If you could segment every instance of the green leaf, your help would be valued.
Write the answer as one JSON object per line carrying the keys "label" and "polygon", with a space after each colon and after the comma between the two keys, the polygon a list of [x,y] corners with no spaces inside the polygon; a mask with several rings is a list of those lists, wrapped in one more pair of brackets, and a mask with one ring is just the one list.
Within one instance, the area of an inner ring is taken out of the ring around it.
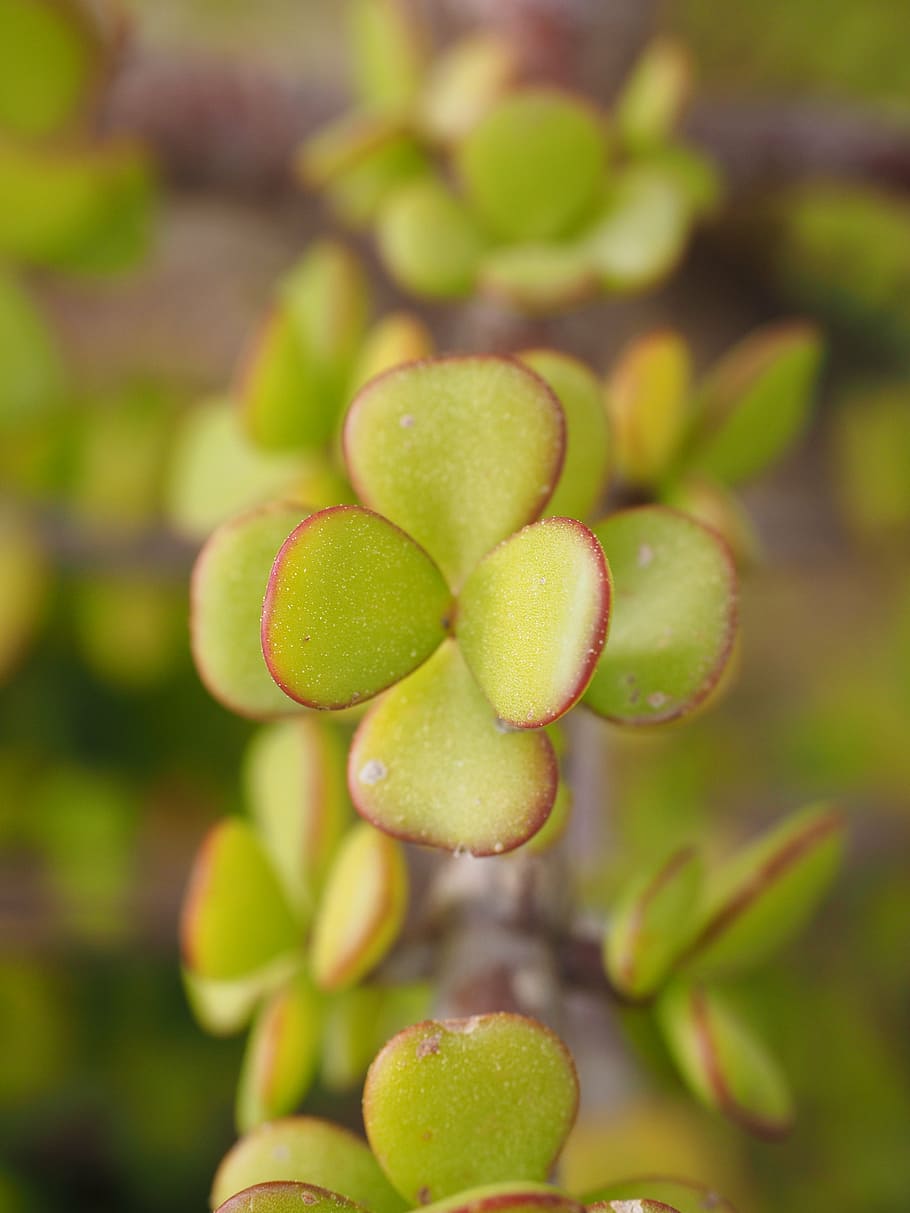
{"label": "green leaf", "polygon": [[364,1087],[363,1110],[367,1136],[377,1160],[400,1192],[415,1206],[438,1201],[479,1185],[525,1180],[542,1181],[546,1177],[575,1119],[579,1087],[571,1058],[559,1039],[537,1022],[517,1015],[501,1013],[416,1025],[391,1040],[373,1062]]}
{"label": "green leaf", "polygon": [[417,982],[404,985],[385,986],[373,982],[343,991],[332,998],[329,1004],[322,1049],[320,1081],[332,1092],[343,1092],[360,1085],[372,1059],[385,1042],[404,1028],[427,1018],[433,1001],[433,988],[428,982]]}
{"label": "green leaf", "polygon": [[313,189],[323,189],[342,175],[355,168],[375,152],[401,137],[403,128],[401,121],[392,116],[380,113],[359,111],[345,114],[321,128],[303,144],[296,157],[295,166],[303,183]]}
{"label": "green leaf", "polygon": [[181,913],[180,933],[184,963],[193,973],[207,979],[228,980],[252,975],[277,957],[299,946],[299,934],[270,863],[250,826],[237,818],[226,818],[209,831],[195,859]]}
{"label": "green leaf", "polygon": [[564,414],[551,391],[537,376],[510,359],[483,356],[440,358],[393,370],[366,386],[352,404],[345,423],[344,444],[349,473],[362,500],[402,527],[430,553],[456,588],[480,558],[500,541],[538,516],[554,490],[562,466],[565,438]]}
{"label": "green leaf", "polygon": [[520,360],[547,382],[561,403],[566,417],[566,450],[562,476],[546,510],[546,515],[558,515],[574,518],[585,518],[597,504],[606,485],[610,452],[610,438],[600,384],[592,370],[581,361],[565,354],[550,349],[534,349],[520,353]]}
{"label": "green leaf", "polygon": [[664,723],[687,714],[696,708],[716,685],[732,653],[737,627],[737,580],[729,551],[711,531],[684,515],[662,507],[643,507],[615,513],[593,528],[612,568],[614,589],[610,636],[584,700],[598,714],[618,723],[637,725]]}
{"label": "green leaf", "polygon": [[445,143],[453,142],[465,136],[487,110],[511,85],[517,73],[518,63],[514,49],[498,34],[481,32],[463,37],[435,59],[431,67],[419,101],[417,119],[420,126],[430,139]]}
{"label": "green leaf", "polygon": [[552,809],[543,827],[524,844],[527,853],[542,855],[562,839],[569,824],[573,800],[570,788],[564,780],[560,780]]}
{"label": "green leaf", "polygon": [[61,403],[65,382],[65,372],[60,354],[39,312],[11,277],[0,273],[0,365],[2,372],[0,379],[0,434],[16,430],[45,419]]}
{"label": "green leaf", "polygon": [[634,154],[646,153],[666,142],[671,136],[681,117],[691,91],[693,70],[690,55],[686,47],[673,38],[657,38],[646,48],[625,84],[613,112],[614,125],[621,143]]}
{"label": "green leaf", "polygon": [[244,787],[251,815],[285,889],[289,901],[301,917],[309,915],[350,813],[345,774],[346,750],[336,731],[311,715],[296,720],[272,724],[257,731],[250,743],[244,759]]}
{"label": "green leaf", "polygon": [[819,332],[810,324],[793,322],[774,326],[751,335],[729,352],[699,388],[699,415],[693,436],[689,468],[728,483],[738,483],[753,477],[782,456],[797,440],[807,424],[812,402],[812,393],[823,353]]}
{"label": "green leaf", "polygon": [[841,511],[848,525],[862,539],[900,539],[910,527],[910,404],[904,383],[899,382],[884,387],[856,389],[831,418],[833,447],[834,488]]}
{"label": "green leaf", "polygon": [[582,1208],[575,1199],[548,1185],[528,1183],[513,1182],[493,1184],[470,1189],[450,1198],[423,1206],[429,1213],[582,1213]]}
{"label": "green leaf", "polygon": [[237,1091],[236,1118],[238,1130],[247,1132],[260,1124],[291,1112],[303,1099],[310,1087],[318,1066],[322,1031],[323,1005],[309,978],[301,974],[271,996],[259,1012],[247,1043]]}
{"label": "green leaf", "polygon": [[290,454],[265,452],[254,447],[243,432],[235,405],[226,400],[210,400],[190,410],[178,426],[166,494],[166,507],[169,520],[181,534],[197,539],[203,539],[217,526],[238,514],[275,499],[300,500],[299,487],[304,478],[304,468],[299,458]]}
{"label": "green leaf", "polygon": [[715,481],[693,476],[687,476],[666,485],[661,492],[662,503],[682,512],[716,532],[728,546],[739,569],[747,568],[761,561],[762,544],[746,508],[731,489]]}
{"label": "green leaf", "polygon": [[459,199],[440,181],[428,176],[402,186],[392,194],[379,215],[377,238],[380,254],[390,274],[406,290],[427,297],[449,297],[466,295],[473,289],[484,240],[471,214]]}
{"label": "green leaf", "polygon": [[689,421],[689,399],[692,369],[688,346],[679,334],[669,330],[652,333],[631,343],[623,353],[607,380],[605,395],[617,468],[624,479],[632,484],[655,485],[666,475],[676,457]]}
{"label": "green leaf", "polygon": [[449,641],[417,672],[387,694],[358,727],[349,755],[349,784],[357,811],[383,831],[410,841],[476,855],[497,854],[511,850],[536,833],[546,820],[555,799],[558,771],[551,744],[544,732],[506,730],[496,717],[465,664],[456,644]]}
{"label": "green leaf", "polygon": [[607,974],[613,987],[628,997],[636,999],[648,997],[659,987],[690,937],[703,881],[702,862],[693,848],[687,848],[674,853],[655,870],[634,881],[621,898],[609,926],[604,945],[604,961]]}
{"label": "green leaf", "polygon": [[577,228],[597,202],[606,157],[605,138],[600,115],[585,100],[552,89],[528,88],[510,92],[471,128],[457,150],[457,170],[473,207],[492,233],[507,240],[531,241],[563,236]]}
{"label": "green leaf", "polygon": [[418,92],[425,72],[426,52],[421,32],[401,0],[352,0],[347,6],[348,32],[348,46],[352,61],[353,84],[360,100],[366,107],[387,112],[405,111]]}
{"label": "green leaf", "polygon": [[410,183],[427,177],[432,168],[424,150],[409,133],[400,133],[376,146],[343,173],[338,175],[326,189],[327,200],[331,208],[342,222],[353,228],[366,228],[374,225],[379,221],[387,203]]}
{"label": "green leaf", "polygon": [[709,886],[687,953],[686,966],[700,976],[741,970],[762,961],[791,938],[804,926],[833,880],[842,860],[844,837],[842,816],[828,805],[807,807],[750,845],[721,867]]}
{"label": "green leaf", "polygon": [[11,509],[1,508],[0,513],[0,584],[3,588],[0,597],[0,680],[5,679],[22,656],[43,618],[45,601],[50,583],[50,568],[41,542],[28,523]]}
{"label": "green leaf", "polygon": [[336,709],[365,701],[410,673],[427,659],[446,636],[452,598],[440,571],[417,543],[385,518],[356,506],[338,506],[314,514],[292,532],[276,556],[262,609],[262,644],[267,664],[278,685],[292,698],[313,708]]}
{"label": "green leaf", "polygon": [[256,1007],[264,998],[285,984],[299,966],[299,955],[288,954],[279,957],[251,976],[225,981],[202,978],[188,969],[182,969],[183,984],[190,1007],[198,1023],[210,1034],[218,1036],[229,1036],[238,1032],[247,1025]]}
{"label": "green leaf", "polygon": [[581,1201],[589,1208],[601,1206],[603,1202],[627,1201],[644,1198],[650,1201],[658,1201],[681,1213],[705,1213],[709,1210],[719,1213],[735,1213],[733,1207],[720,1195],[702,1184],[686,1179],[650,1175],[610,1184],[584,1196]]}
{"label": "green leaf", "polygon": [[364,272],[357,258],[342,246],[325,241],[316,245],[282,283],[279,301],[245,361],[238,392],[247,431],[257,444],[267,449],[309,449],[323,447],[333,434],[366,325],[368,290]]}
{"label": "green leaf", "polygon": [[674,986],[664,994],[658,1005],[658,1020],[669,1049],[683,1077],[695,1095],[756,1136],[772,1139],[786,1135],[791,1128],[794,1112],[786,1081],[777,1064],[723,999],[698,987]]}
{"label": "green leaf", "polygon": [[673,174],[647,162],[628,167],[619,172],[608,188],[606,206],[585,237],[591,258],[606,288],[618,291],[631,291],[644,289],[655,284],[672,270],[682,256],[689,233],[691,208],[687,197]]}
{"label": "green leaf", "polygon": [[381,961],[394,942],[402,926],[408,898],[408,872],[401,845],[364,822],[353,828],[346,836],[331,868],[314,922],[311,947],[311,960],[314,979],[321,990],[338,991],[354,985]]}
{"label": "green leaf", "polygon": [[278,1181],[273,1181],[256,1185],[237,1194],[218,1207],[216,1213],[297,1213],[302,1205],[314,1213],[366,1213],[363,1207],[338,1194],[313,1185]]}
{"label": "green leaf", "polygon": [[99,65],[100,47],[85,13],[78,5],[22,0],[0,0],[0,127],[15,135],[33,138],[50,134],[66,124],[82,104]]}
{"label": "green leaf", "polygon": [[484,256],[480,269],[480,285],[485,292],[529,313],[539,313],[566,308],[583,301],[598,289],[598,276],[588,249],[577,242],[527,243],[508,245],[492,250]]}
{"label": "green leaf", "polygon": [[589,683],[607,635],[611,593],[610,573],[598,540],[585,526],[571,519],[551,518],[531,525],[501,543],[481,561],[468,578],[458,600],[456,635],[467,663],[502,722],[520,728],[535,728],[557,719],[576,703]]}
{"label": "green leaf", "polygon": [[367,334],[357,360],[348,393],[349,398],[354,396],[364,385],[379,374],[402,364],[426,358],[433,354],[434,344],[432,334],[420,318],[412,313],[402,311],[390,313],[378,322]]}
{"label": "green leaf", "polygon": [[301,506],[277,504],[260,508],[220,526],[203,547],[194,566],[191,582],[190,638],[193,657],[201,680],[216,699],[234,712],[254,718],[265,718],[296,713],[300,708],[277,687],[266,666],[260,642],[260,622],[270,569],[282,542],[307,513]]}
{"label": "green leaf", "polygon": [[225,1156],[215,1175],[210,1204],[215,1207],[248,1187],[270,1181],[294,1181],[328,1188],[376,1213],[402,1213],[406,1204],[392,1188],[364,1141],[337,1125],[311,1117],[295,1117],[265,1124],[241,1139]]}

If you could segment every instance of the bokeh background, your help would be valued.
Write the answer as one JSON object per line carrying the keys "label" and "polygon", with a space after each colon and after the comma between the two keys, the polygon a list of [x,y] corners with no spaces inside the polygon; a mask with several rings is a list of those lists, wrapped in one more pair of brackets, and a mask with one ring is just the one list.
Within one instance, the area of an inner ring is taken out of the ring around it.
{"label": "bokeh background", "polygon": [[[192,1021],[180,984],[175,922],[191,856],[208,823],[238,805],[238,766],[249,726],[217,706],[200,687],[187,652],[187,578],[194,551],[170,531],[164,510],[175,429],[184,413],[228,384],[237,356],[280,274],[330,221],[287,177],[287,154],[301,137],[346,104],[342,10],[334,0],[128,0],[122,8],[98,4],[95,15],[120,52],[89,98],[92,129],[138,137],[154,165],[149,212],[91,265],[39,265],[0,256],[0,1212],[203,1210],[213,1167],[233,1137],[231,1105],[241,1043],[208,1039]],[[545,338],[605,371],[630,337],[669,324],[684,332],[704,366],[759,322],[800,313],[823,325],[829,353],[811,433],[790,459],[745,495],[764,553],[743,583],[743,660],[738,682],[714,713],[657,737],[597,733],[611,776],[589,814],[577,884],[594,908],[626,866],[661,844],[696,838],[717,852],[803,802],[834,797],[850,819],[847,867],[811,931],[740,994],[791,1074],[801,1115],[785,1144],[755,1144],[694,1105],[670,1074],[637,1061],[634,1046],[594,1021],[573,1046],[593,1091],[610,1088],[610,1106],[591,1096],[571,1163],[578,1176],[597,1166],[703,1174],[748,1210],[888,1213],[905,1206],[910,1185],[910,158],[910,8],[890,0],[741,0],[733,9],[705,0],[423,0],[440,38],[481,22],[507,27],[539,68],[608,101],[653,33],[672,30],[690,46],[699,74],[687,134],[716,157],[728,182],[727,201],[668,284],[642,297],[601,301],[550,322]],[[519,345],[518,320],[482,304],[424,309],[443,350]],[[33,122],[0,109],[0,139],[41,139],[51,76],[34,80]],[[352,1116],[318,1090],[309,1107]],[[378,297],[396,298],[374,265]]]}

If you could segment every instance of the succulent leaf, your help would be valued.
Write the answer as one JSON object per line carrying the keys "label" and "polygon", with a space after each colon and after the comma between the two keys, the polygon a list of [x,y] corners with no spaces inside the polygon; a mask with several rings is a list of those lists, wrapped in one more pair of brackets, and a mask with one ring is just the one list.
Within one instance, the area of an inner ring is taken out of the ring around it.
{"label": "succulent leaf", "polygon": [[352,63],[353,82],[360,101],[368,109],[394,113],[407,110],[421,87],[426,68],[426,51],[421,30],[401,0],[351,0],[346,9],[348,21],[348,42]]}
{"label": "succulent leaf", "polygon": [[394,312],[386,315],[367,333],[356,363],[348,393],[351,398],[370,380],[385,371],[406,363],[426,358],[432,354],[434,345],[432,335],[421,319],[410,312]]}
{"label": "succulent leaf", "polygon": [[674,175],[656,164],[646,162],[625,167],[608,186],[605,208],[586,236],[586,243],[592,260],[606,289],[619,291],[633,291],[648,288],[671,271],[683,253],[690,226],[692,204]]}
{"label": "succulent leaf", "polygon": [[333,996],[329,1003],[322,1048],[320,1080],[329,1091],[344,1092],[360,1085],[372,1059],[386,1041],[406,1027],[426,1019],[431,1009],[434,991],[428,982],[384,985],[372,980],[369,984],[356,986]]}
{"label": "succulent leaf", "polygon": [[481,288],[489,295],[530,313],[546,312],[567,307],[584,300],[597,290],[598,277],[592,257],[583,243],[575,242],[524,243],[504,245],[486,252],[480,265],[479,280]]}
{"label": "succulent leaf", "polygon": [[582,1197],[583,1202],[589,1209],[602,1207],[603,1202],[627,1201],[643,1197],[650,1201],[659,1201],[682,1213],[706,1213],[709,1209],[721,1213],[735,1213],[734,1209],[725,1199],[708,1187],[690,1180],[664,1176],[648,1176],[641,1177],[607,1185]]}
{"label": "succulent leaf", "polygon": [[486,1185],[463,1192],[444,1200],[437,1201],[423,1207],[431,1213],[582,1213],[582,1206],[573,1198],[548,1185],[541,1184],[512,1182]]}
{"label": "succulent leaf", "polygon": [[200,977],[189,969],[183,968],[182,977],[186,996],[197,1022],[208,1032],[217,1036],[229,1036],[239,1032],[248,1024],[257,1006],[264,998],[287,982],[299,965],[299,958],[292,953],[279,957],[256,973],[231,980],[213,980]]}
{"label": "succulent leaf", "polygon": [[625,83],[614,112],[614,122],[618,137],[633,154],[646,153],[666,142],[671,136],[681,117],[691,90],[693,69],[688,49],[675,39],[665,37],[652,40]]}
{"label": "succulent leaf", "polygon": [[366,1213],[362,1206],[336,1193],[308,1184],[280,1181],[273,1181],[255,1185],[236,1194],[219,1206],[215,1213],[298,1213],[302,1205],[315,1213]]}
{"label": "succulent leaf", "polygon": [[649,485],[657,484],[666,474],[676,456],[688,423],[688,402],[692,369],[690,353],[684,340],[675,332],[663,330],[639,339],[626,349],[606,383],[606,402],[614,445],[613,449],[618,471],[629,483]]}
{"label": "succulent leaf", "polygon": [[388,271],[404,289],[426,297],[454,297],[469,294],[473,288],[479,261],[485,241],[471,214],[461,201],[440,181],[432,177],[425,177],[406,184],[395,190],[381,210],[377,231],[379,250]]}
{"label": "succulent leaf", "polygon": [[449,49],[437,57],[431,67],[419,102],[417,118],[420,126],[429,138],[444,143],[450,143],[466,135],[492,104],[507,90],[517,73],[518,65],[514,50],[502,37],[492,33],[481,32],[461,38]]}

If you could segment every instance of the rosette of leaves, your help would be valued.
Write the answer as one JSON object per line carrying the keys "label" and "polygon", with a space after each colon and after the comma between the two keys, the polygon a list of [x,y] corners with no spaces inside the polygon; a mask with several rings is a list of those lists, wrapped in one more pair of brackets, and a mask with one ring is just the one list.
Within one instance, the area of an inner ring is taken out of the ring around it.
{"label": "rosette of leaves", "polygon": [[429,355],[434,350],[431,334],[417,317],[402,311],[371,319],[370,287],[360,261],[345,246],[329,241],[316,242],[278,284],[275,299],[240,360],[229,399],[209,401],[190,411],[178,435],[170,479],[169,512],[176,529],[195,538],[204,538],[216,525],[244,510],[274,499],[293,499],[316,504],[350,500],[350,490],[335,455],[338,425],[351,396],[365,381],[389,367]]}
{"label": "rosette of leaves", "polygon": [[284,1213],[306,1204],[322,1209],[403,1213],[406,1209],[429,1208],[438,1213],[509,1211],[513,1213],[581,1213],[586,1208],[606,1213],[691,1213],[704,1193],[684,1182],[665,1179],[633,1180],[616,1191],[574,1197],[548,1181],[577,1112],[578,1082],[571,1056],[557,1037],[539,1023],[518,1015],[499,1013],[458,1020],[427,1021],[404,1030],[388,1042],[371,1064],[364,1087],[363,1114],[368,1144],[342,1128],[315,1118],[288,1119],[264,1126],[239,1141],[222,1161],[214,1181],[210,1204],[221,1213]]}
{"label": "rosette of leaves", "polygon": [[311,717],[266,727],[253,737],[245,761],[245,788],[250,816],[224,818],[209,831],[195,859],[181,914],[181,938],[185,981],[192,1008],[203,1027],[216,1034],[232,1034],[251,1024],[237,1093],[236,1118],[241,1131],[295,1110],[316,1078],[331,1088],[344,1088],[358,1082],[376,1046],[392,1031],[426,1013],[427,991],[422,985],[361,984],[393,945],[405,915],[408,888],[407,867],[399,844],[365,823],[352,825],[344,781],[344,744],[329,725]]}
{"label": "rosette of leaves", "polygon": [[388,0],[358,0],[353,5],[358,108],[309,140],[299,157],[300,174],[307,185],[325,190],[333,207],[349,222],[374,228],[380,254],[392,276],[407,290],[426,297],[458,297],[482,290],[528,310],[548,310],[571,304],[599,291],[629,291],[647,288],[674,268],[696,220],[715,204],[719,188],[712,168],[701,156],[673,141],[673,132],[690,90],[689,58],[669,39],[655,43],[636,66],[610,119],[585,98],[567,91],[521,82],[511,48],[493,35],[475,36],[457,43],[434,62],[400,6]]}
{"label": "rosette of leaves", "polygon": [[750,334],[698,379],[694,376],[692,354],[682,337],[673,331],[659,331],[632,342],[607,377],[606,394],[615,468],[624,482],[704,521],[722,534],[742,562],[755,556],[758,545],[749,519],[731,490],[766,471],[789,452],[807,429],[823,348],[819,332],[806,321],[773,324]]}
{"label": "rosette of leaves", "polygon": [[651,1005],[658,1029],[684,1081],[699,1099],[755,1135],[773,1139],[787,1134],[794,1118],[793,1098],[780,1066],[737,1008],[736,1000],[717,986],[762,964],[798,932],[812,914],[838,870],[844,845],[842,816],[828,805],[806,807],[710,871],[695,848],[683,848],[632,879],[617,905],[604,942],[604,966],[611,985],[626,1000]]}
{"label": "rosette of leaves", "polygon": [[[395,369],[367,383],[349,409],[343,434],[347,468],[364,506],[331,507],[313,514],[290,504],[259,509],[219,528],[202,551],[193,576],[192,646],[202,678],[220,700],[245,715],[268,717],[311,708],[343,710],[385,692],[359,725],[350,749],[348,782],[357,811],[385,831],[408,840],[483,855],[511,851],[542,828],[557,798],[557,766],[546,728],[580,700],[610,721],[633,725],[658,724],[682,717],[706,699],[730,657],[736,630],[736,577],[727,549],[713,533],[680,513],[659,507],[619,512],[588,528],[571,517],[543,513],[554,505],[584,514],[594,508],[606,470],[606,431],[596,379],[582,365],[552,352],[535,351],[520,361],[493,357],[436,359]],[[608,556],[618,589],[612,596]]]}

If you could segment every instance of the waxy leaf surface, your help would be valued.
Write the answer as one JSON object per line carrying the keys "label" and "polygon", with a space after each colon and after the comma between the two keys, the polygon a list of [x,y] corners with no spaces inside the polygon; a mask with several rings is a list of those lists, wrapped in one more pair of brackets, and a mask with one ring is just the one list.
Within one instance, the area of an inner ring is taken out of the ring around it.
{"label": "waxy leaf surface", "polygon": [[549,89],[522,89],[503,98],[472,128],[457,150],[457,168],[473,207],[494,234],[508,240],[537,240],[564,235],[579,225],[596,201],[605,163],[605,139],[598,114],[586,101]]}
{"label": "waxy leaf surface", "polygon": [[411,672],[430,655],[446,635],[451,596],[441,572],[416,542],[385,518],[356,506],[339,506],[314,514],[288,536],[276,557],[268,583],[262,614],[262,650],[273,678],[291,698],[314,708],[337,709],[365,701]]}
{"label": "waxy leaf surface", "polygon": [[563,408],[566,419],[566,449],[562,475],[553,496],[547,506],[546,514],[585,519],[595,507],[606,484],[611,448],[610,437],[600,384],[592,370],[579,360],[554,350],[537,349],[523,352],[519,359],[549,384]]}
{"label": "waxy leaf surface", "polygon": [[433,338],[429,330],[420,318],[408,312],[394,312],[385,316],[367,333],[357,359],[349,392],[351,397],[371,379],[383,372],[405,363],[429,357],[433,352]]}
{"label": "waxy leaf surface", "polygon": [[568,307],[585,299],[597,290],[598,278],[593,260],[585,246],[578,242],[536,242],[500,246],[484,254],[479,273],[480,286],[488,294],[528,313],[541,313]]}
{"label": "waxy leaf surface", "polygon": [[387,693],[359,726],[349,754],[349,789],[358,812],[383,831],[414,842],[481,855],[497,854],[516,848],[543,825],[555,800],[558,772],[551,742],[543,732],[507,730],[499,721],[467,667],[455,643],[448,640],[420,670]]}
{"label": "waxy leaf surface", "polygon": [[247,1025],[257,1006],[263,999],[287,982],[299,966],[299,957],[291,953],[280,956],[255,973],[230,980],[214,980],[200,977],[188,969],[183,970],[182,975],[186,996],[197,1022],[208,1032],[217,1036],[234,1035]]}
{"label": "waxy leaf surface", "polygon": [[693,1181],[671,1177],[651,1175],[611,1184],[583,1196],[583,1203],[589,1208],[602,1206],[603,1202],[628,1201],[643,1197],[652,1201],[660,1201],[681,1213],[735,1213],[732,1206],[712,1189]]}
{"label": "waxy leaf surface", "polygon": [[606,638],[610,603],[610,574],[599,542],[585,526],[568,518],[550,518],[531,525],[504,541],[484,558],[468,578],[458,600],[456,635],[467,663],[500,719],[519,728],[538,727],[559,718],[580,698],[591,677]]}
{"label": "waxy leaf surface", "polygon": [[373,1058],[389,1039],[407,1026],[425,1020],[432,1010],[433,990],[428,982],[387,985],[372,980],[369,984],[355,986],[333,997],[330,1003],[322,1043],[320,1081],[330,1091],[345,1092],[362,1086],[363,1078]]}
{"label": "waxy leaf surface", "polygon": [[274,1181],[256,1185],[234,1195],[217,1209],[217,1213],[298,1213],[302,1206],[314,1213],[365,1213],[362,1207],[334,1192],[322,1189],[313,1185],[279,1181]]}
{"label": "waxy leaf surface", "polygon": [[423,296],[448,297],[468,294],[472,290],[484,239],[468,209],[443,183],[430,176],[407,184],[396,190],[382,209],[377,232],[379,250],[391,275],[407,290]]}
{"label": "waxy leaf surface", "polygon": [[389,1183],[364,1141],[337,1125],[312,1117],[292,1117],[262,1125],[235,1144],[222,1161],[215,1176],[210,1202],[214,1208],[243,1189],[275,1180],[312,1184],[330,1189],[376,1213],[400,1213],[407,1205]]}
{"label": "waxy leaf surface", "polygon": [[273,561],[284,540],[307,513],[301,506],[279,505],[266,506],[220,526],[209,539],[196,559],[191,582],[191,647],[199,676],[212,695],[232,711],[258,719],[299,712],[300,708],[279,689],[270,675],[262,653],[260,630],[263,602]]}
{"label": "waxy leaf surface", "polygon": [[741,970],[762,961],[801,929],[830,885],[841,862],[844,843],[842,817],[828,805],[809,807],[768,833],[728,861],[709,884],[691,944],[687,950],[687,967],[701,975]]}
{"label": "waxy leaf surface", "polygon": [[643,289],[653,284],[673,268],[683,251],[690,224],[690,203],[670,174],[645,163],[624,169],[608,187],[608,198],[603,213],[586,237],[587,246],[605,287],[619,291]]}
{"label": "waxy leaf surface", "polygon": [[499,1013],[462,1020],[430,1021],[405,1030],[387,1044],[371,1066],[364,1088],[364,1121],[373,1153],[400,1192],[415,1206],[440,1200],[481,1184],[544,1179],[563,1144],[577,1111],[578,1085],[572,1060],[560,1041],[541,1024],[518,1015]]}
{"label": "waxy leaf surface", "polygon": [[346,836],[332,865],[314,922],[311,956],[314,979],[321,990],[336,991],[351,986],[378,964],[394,941],[401,927],[407,904],[408,872],[401,845],[364,822],[353,828]]}
{"label": "waxy leaf surface", "polygon": [[502,540],[538,516],[554,490],[562,465],[565,440],[565,418],[555,396],[539,377],[510,359],[491,357],[458,357],[432,360],[388,372],[368,385],[352,403],[345,425],[345,452],[350,475],[363,501],[399,525],[431,554],[456,588],[481,557]]}
{"label": "waxy leaf surface", "polygon": [[794,1111],[786,1081],[775,1060],[723,999],[701,988],[677,985],[666,992],[658,1005],[658,1020],[668,1047],[690,1089],[705,1103],[716,1108],[733,1121],[759,1137],[776,1138],[785,1135],[791,1127]]}
{"label": "waxy leaf surface", "polygon": [[597,713],[616,722],[638,725],[669,721],[692,711],[712,691],[732,651],[737,621],[737,584],[731,556],[720,540],[700,524],[682,514],[660,507],[646,507],[618,512],[593,528],[604,548],[613,574],[614,592],[610,636],[584,700]]}
{"label": "waxy leaf surface", "polygon": [[675,332],[665,331],[651,334],[634,342],[624,353],[607,381],[606,399],[617,466],[623,478],[632,483],[650,485],[657,482],[668,472],[683,437],[687,423],[691,373],[691,357],[685,341]]}
{"label": "waxy leaf surface", "polygon": [[696,852],[686,849],[677,852],[644,878],[637,881],[621,901],[611,922],[605,942],[604,956],[607,974],[613,986],[627,996],[634,998],[646,997],[655,991],[690,937],[702,887],[702,864]]}
{"label": "waxy leaf surface", "polygon": [[552,1187],[542,1184],[512,1182],[486,1185],[462,1192],[455,1196],[423,1206],[430,1213],[582,1213],[582,1206],[573,1198]]}
{"label": "waxy leaf surface", "polygon": [[252,828],[237,818],[226,818],[209,831],[195,860],[181,913],[181,944],[185,966],[203,978],[229,980],[251,975],[299,943],[298,929],[286,905],[276,876]]}

